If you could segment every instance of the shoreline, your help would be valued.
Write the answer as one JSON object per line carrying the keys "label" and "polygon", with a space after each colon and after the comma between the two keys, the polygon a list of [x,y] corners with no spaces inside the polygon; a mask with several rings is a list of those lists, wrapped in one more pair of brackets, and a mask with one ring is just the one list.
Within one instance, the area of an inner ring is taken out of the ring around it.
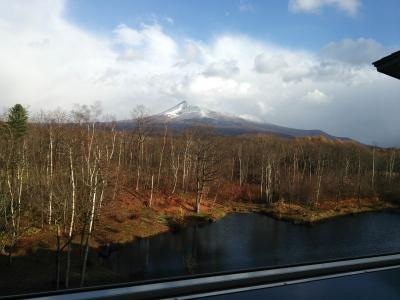
{"label": "shoreline", "polygon": [[[114,210],[115,207],[107,207],[98,222],[95,234],[90,244],[91,257],[87,275],[87,285],[99,284],[99,282],[116,283],[124,279],[104,266],[102,260],[125,244],[133,242],[138,239],[147,238],[168,232],[175,232],[191,226],[215,222],[232,213],[252,213],[263,214],[278,220],[286,221],[295,224],[314,224],[342,216],[359,214],[367,212],[380,212],[385,211],[400,212],[398,205],[371,199],[363,199],[358,203],[355,199],[343,200],[338,207],[329,208],[321,205],[318,209],[311,209],[295,204],[279,202],[272,205],[227,201],[222,204],[204,200],[203,212],[199,214],[192,212],[191,198],[187,198],[172,208],[160,202],[152,208],[141,205],[136,205],[138,201],[119,207],[119,210]],[[18,252],[13,257],[13,265],[8,265],[6,256],[0,254],[0,263],[5,271],[0,277],[3,281],[0,287],[6,293],[18,289],[30,292],[48,289],[54,289],[54,280],[55,266],[47,262],[54,260],[56,252],[56,238],[51,228],[45,228],[21,239]],[[73,258],[74,266],[71,275],[71,287],[79,287],[79,239],[73,239]],[[39,268],[43,269],[39,275],[34,271]]]}
{"label": "shoreline", "polygon": [[272,208],[268,208],[260,212],[276,219],[290,222],[294,224],[300,224],[313,225],[333,219],[350,215],[356,215],[371,212],[382,212],[386,211],[397,212],[399,211],[399,206],[388,202],[370,199],[365,199],[360,203],[355,203],[357,200],[349,200],[349,204],[330,209],[312,209],[293,204],[281,203]]}
{"label": "shoreline", "polygon": [[[370,212],[379,212],[383,211],[400,212],[400,205],[375,199],[367,198],[361,200],[353,199],[341,200],[337,202],[327,201],[315,208],[307,207],[297,204],[280,201],[273,204],[227,201],[218,204],[208,200],[203,201],[200,214],[193,212],[192,205],[194,201],[189,197],[181,197],[173,199],[175,206],[170,208],[171,199],[157,203],[151,209],[136,200],[122,198],[117,205],[109,205],[104,211],[96,225],[96,229],[90,242],[91,248],[101,248],[108,245],[116,245],[134,241],[136,239],[146,238],[168,232],[175,232],[187,227],[214,222],[219,220],[231,213],[255,213],[265,215],[275,219],[296,224],[312,225],[335,218],[350,215],[355,215]],[[49,226],[42,229],[36,228],[20,239],[17,250],[12,256],[22,256],[40,249],[56,250],[56,240],[54,230]],[[78,235],[72,242],[78,245]]]}
{"label": "shoreline", "polygon": [[[275,219],[297,224],[313,225],[331,219],[349,215],[354,215],[369,212],[378,212],[383,211],[400,212],[400,206],[393,203],[371,198],[341,200],[337,202],[329,201],[322,202],[319,207],[308,207],[297,204],[280,201],[272,204],[235,201],[226,201],[219,203],[205,199],[202,204],[200,213],[193,212],[194,201],[190,195],[181,195],[167,198],[158,197],[153,207],[149,208],[142,202],[125,194],[115,203],[110,204],[104,207],[104,211],[96,222],[96,229],[90,241],[90,247],[96,249],[104,247],[132,242],[137,239],[146,238],[168,232],[175,232],[190,226],[214,222],[221,219],[231,213],[255,213],[265,215]],[[57,241],[55,231],[50,225],[43,228],[33,228],[21,237],[13,257],[23,256],[41,249],[56,250]],[[79,246],[79,235],[76,235],[72,243]],[[6,253],[0,253],[0,257],[4,257]]]}
{"label": "shoreline", "polygon": [[315,225],[319,223],[333,219],[351,215],[356,215],[365,213],[384,212],[400,213],[400,209],[399,205],[374,199],[364,199],[358,203],[354,204],[354,199],[350,199],[350,204],[340,205],[334,209],[325,210],[308,208],[295,204],[291,204],[280,202],[271,205],[237,202],[232,202],[225,206],[223,213],[217,214],[203,214],[187,216],[184,219],[176,220],[171,224],[171,232],[178,228],[183,228],[195,225],[208,223],[217,221],[229,214],[234,213],[252,213],[261,214],[277,220],[289,222],[298,225]]}

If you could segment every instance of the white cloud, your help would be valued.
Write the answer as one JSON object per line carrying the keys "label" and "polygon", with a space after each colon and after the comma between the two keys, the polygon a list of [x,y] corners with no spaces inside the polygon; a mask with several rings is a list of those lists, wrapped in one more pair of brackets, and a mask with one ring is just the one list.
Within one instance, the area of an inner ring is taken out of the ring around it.
{"label": "white cloud", "polygon": [[259,73],[273,73],[277,71],[277,70],[281,70],[286,68],[289,66],[288,65],[283,56],[279,54],[267,53],[261,53],[256,56],[254,60],[254,70]]}
{"label": "white cloud", "polygon": [[253,115],[246,114],[242,114],[238,116],[241,118],[249,121],[256,122],[261,122],[263,121],[259,118]]}
{"label": "white cloud", "polygon": [[122,53],[122,57],[134,58],[134,57],[138,58],[142,57],[144,61],[150,61],[158,64],[170,66],[176,59],[177,51],[177,46],[174,40],[169,36],[164,33],[160,25],[149,25],[143,24],[139,30],[134,29],[122,24],[117,27],[113,32],[114,34],[113,43],[126,51]]}
{"label": "white cloud", "polygon": [[165,21],[171,25],[175,24],[174,23],[174,19],[170,17],[165,17]]}
{"label": "white cloud", "polygon": [[314,104],[325,104],[330,102],[331,101],[330,97],[321,91],[317,89],[315,89],[312,91],[307,92],[307,94],[302,97],[303,100]]}
{"label": "white cloud", "polygon": [[185,65],[192,64],[200,64],[204,61],[204,57],[205,51],[204,47],[194,41],[190,40],[187,40],[185,44],[181,46],[183,49],[182,53],[181,58],[175,65],[175,66],[180,67],[187,66]]}
{"label": "white cloud", "polygon": [[115,35],[115,43],[122,44],[129,46],[137,46],[142,45],[145,37],[145,35],[137,30],[131,28],[124,24],[120,24],[114,31]]}
{"label": "white cloud", "polygon": [[334,60],[342,62],[356,65],[365,64],[370,64],[374,61],[380,58],[384,55],[385,51],[384,46],[372,39],[359,38],[355,40],[351,39],[344,39],[339,42],[332,42],[322,48],[320,54],[323,59]]}
{"label": "white cloud", "polygon": [[330,6],[335,7],[349,15],[353,16],[357,14],[361,6],[361,0],[289,0],[289,10],[292,12],[298,12],[315,13],[320,12],[323,7]]}
{"label": "white cloud", "polygon": [[222,77],[227,78],[232,77],[239,73],[240,71],[239,67],[237,66],[237,62],[234,60],[221,60],[223,61],[213,62],[208,65],[203,73],[204,76],[209,77]]}
{"label": "white cloud", "polygon": [[[381,45],[369,39],[347,40],[329,44],[318,53],[289,49],[237,34],[220,34],[208,43],[187,38],[173,37],[165,32],[161,25],[142,25],[136,28],[121,24],[107,36],[91,33],[72,24],[63,17],[64,1],[54,1],[32,0],[21,6],[11,2],[0,2],[0,98],[0,107],[8,107],[18,102],[29,106],[32,112],[42,109],[53,109],[59,106],[70,110],[74,103],[90,104],[97,100],[103,102],[103,111],[122,119],[129,117],[129,112],[136,104],[145,104],[154,114],[175,104],[180,99],[220,111],[298,128],[318,128],[337,135],[353,137],[365,142],[377,141],[381,144],[400,144],[398,132],[400,103],[397,96],[400,92],[400,86],[397,81],[376,72],[367,61],[380,53]],[[353,52],[359,53],[362,59],[352,56]]]}
{"label": "white cloud", "polygon": [[243,13],[247,13],[254,12],[255,10],[255,8],[253,4],[252,3],[245,0],[240,0],[239,7],[239,12]]}
{"label": "white cloud", "polygon": [[128,61],[126,62],[142,59],[143,57],[143,55],[142,55],[133,49],[132,48],[128,48],[118,55],[117,60],[120,61]]}

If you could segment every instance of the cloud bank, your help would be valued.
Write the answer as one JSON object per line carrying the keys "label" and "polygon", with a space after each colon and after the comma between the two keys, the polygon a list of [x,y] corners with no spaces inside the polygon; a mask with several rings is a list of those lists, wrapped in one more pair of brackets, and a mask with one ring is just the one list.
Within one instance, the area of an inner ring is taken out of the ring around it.
{"label": "cloud bank", "polygon": [[289,0],[289,10],[292,12],[318,13],[325,7],[329,6],[334,7],[342,11],[351,16],[355,16],[358,12],[361,6],[361,0]]}
{"label": "cloud bank", "polygon": [[67,20],[63,15],[64,1],[46,1],[32,0],[21,6],[11,2],[0,2],[0,106],[8,107],[18,102],[29,106],[30,111],[60,107],[71,110],[74,103],[90,104],[96,101],[102,102],[104,112],[114,115],[119,119],[129,118],[129,112],[135,105],[144,104],[153,113],[166,109],[184,99],[192,103],[212,109],[281,125],[307,129],[321,129],[335,135],[352,137],[367,143],[377,142],[381,145],[400,145],[398,130],[400,123],[397,113],[400,109],[398,98],[400,87],[399,82],[376,72],[370,63],[385,54],[385,48],[376,41],[365,38],[334,41],[324,47],[317,53],[295,50],[257,40],[246,35],[232,34],[222,34],[207,42],[169,35],[160,24],[143,24],[136,28],[121,24],[107,34],[95,34],[78,27]]}

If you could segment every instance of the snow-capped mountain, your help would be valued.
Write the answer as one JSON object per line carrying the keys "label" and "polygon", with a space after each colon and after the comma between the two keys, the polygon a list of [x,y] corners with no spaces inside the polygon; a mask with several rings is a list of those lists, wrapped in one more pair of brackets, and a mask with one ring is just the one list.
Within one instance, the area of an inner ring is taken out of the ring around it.
{"label": "snow-capped mountain", "polygon": [[220,114],[210,110],[196,106],[188,104],[186,101],[181,102],[175,106],[159,114],[159,116],[163,116],[172,120],[180,120],[197,118],[217,118]]}
{"label": "snow-capped mountain", "polygon": [[[150,117],[153,124],[167,124],[172,129],[181,130],[189,126],[212,126],[218,131],[223,134],[232,135],[258,133],[270,134],[279,136],[288,137],[321,136],[331,139],[339,139],[320,130],[304,130],[285,127],[267,123],[258,122],[236,116],[221,113],[197,106],[189,104],[187,101],[182,101],[171,108]],[[341,139],[348,139],[346,138],[338,138]]]}

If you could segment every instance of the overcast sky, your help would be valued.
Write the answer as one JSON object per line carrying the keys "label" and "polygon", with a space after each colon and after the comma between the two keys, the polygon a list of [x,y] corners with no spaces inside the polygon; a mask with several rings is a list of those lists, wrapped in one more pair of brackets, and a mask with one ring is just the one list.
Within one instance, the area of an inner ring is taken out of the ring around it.
{"label": "overcast sky", "polygon": [[400,49],[400,2],[396,0],[377,1],[369,0],[294,0],[258,1],[242,0],[200,1],[190,0],[126,1],[0,0],[0,108],[6,108],[18,102],[29,106],[30,112],[56,108],[71,109],[74,103],[86,104],[101,101],[104,113],[115,115],[119,119],[129,118],[129,112],[135,105],[142,104],[155,114],[183,100],[215,110],[276,124],[304,129],[321,129],[333,135],[352,137],[366,143],[375,143],[383,146],[400,145],[400,81],[376,72],[371,63],[385,55]]}

